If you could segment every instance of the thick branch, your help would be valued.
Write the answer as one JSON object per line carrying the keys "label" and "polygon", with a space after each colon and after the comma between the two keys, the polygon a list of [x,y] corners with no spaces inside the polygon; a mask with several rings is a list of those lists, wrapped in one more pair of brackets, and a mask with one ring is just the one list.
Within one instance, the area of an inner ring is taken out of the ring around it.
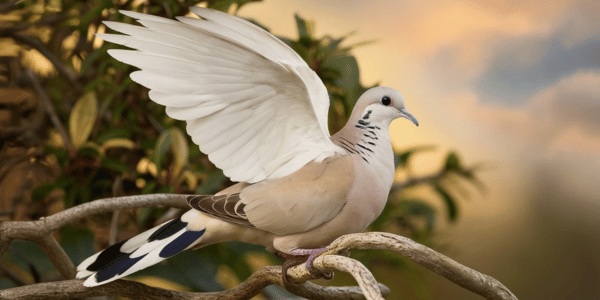
{"label": "thick branch", "polygon": [[330,245],[330,249],[329,253],[336,253],[345,252],[351,249],[375,249],[390,250],[398,253],[408,258],[442,276],[463,287],[488,299],[518,299],[513,293],[501,283],[495,279],[463,265],[442,254],[435,251],[408,238],[388,233],[380,232],[371,232],[367,233],[353,234],[340,237]]}
{"label": "thick branch", "polygon": [[73,263],[70,259],[67,254],[54,237],[50,234],[42,236],[39,243],[42,247],[47,256],[57,268],[61,274],[65,278],[74,278],[76,273],[75,267]]}
{"label": "thick branch", "polygon": [[186,195],[164,194],[154,194],[150,195],[141,195],[120,197],[101,199],[86,203],[60,212],[48,217],[33,221],[24,221],[6,222],[0,223],[0,256],[11,241],[15,239],[31,240],[42,245],[42,239],[49,235],[54,231],[71,222],[95,214],[126,208],[136,208],[162,205],[167,206],[183,208],[188,208],[185,199]]}
{"label": "thick branch", "polygon": [[[322,272],[331,271],[341,271],[349,273],[353,276],[358,283],[362,291],[361,298],[364,297],[368,299],[379,300],[383,300],[382,294],[387,294],[389,291],[385,285],[382,293],[382,288],[372,274],[363,264],[356,260],[344,256],[334,255],[324,255],[324,256],[317,257],[313,263],[314,268]],[[308,273],[304,264],[288,269],[288,276],[292,278],[292,282],[303,282],[307,280],[310,280],[312,275]],[[289,286],[285,287],[300,295],[300,289],[295,289]],[[309,295],[301,295],[310,299],[315,299],[317,295],[307,294]],[[331,299],[332,296],[330,296],[323,299]]]}

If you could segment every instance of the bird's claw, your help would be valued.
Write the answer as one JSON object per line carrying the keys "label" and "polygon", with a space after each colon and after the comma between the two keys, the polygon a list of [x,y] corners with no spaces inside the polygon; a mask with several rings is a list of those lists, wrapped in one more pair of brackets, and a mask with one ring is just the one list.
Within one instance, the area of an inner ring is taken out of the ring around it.
{"label": "bird's claw", "polygon": [[310,249],[297,249],[290,252],[292,253],[286,253],[279,251],[276,252],[276,255],[285,260],[282,266],[282,278],[285,285],[290,284],[287,275],[287,270],[292,267],[305,263],[307,269],[313,278],[322,278],[328,280],[332,279],[334,274],[333,272],[322,272],[315,269],[313,265],[314,259],[328,250],[325,246],[324,248]]}

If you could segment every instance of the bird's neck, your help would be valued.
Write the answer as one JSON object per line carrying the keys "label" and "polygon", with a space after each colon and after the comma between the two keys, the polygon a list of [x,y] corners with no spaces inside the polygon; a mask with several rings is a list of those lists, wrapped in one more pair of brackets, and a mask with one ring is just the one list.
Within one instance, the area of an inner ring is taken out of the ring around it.
{"label": "bird's neck", "polygon": [[381,164],[387,169],[393,169],[393,154],[389,134],[389,122],[382,121],[378,122],[363,117],[355,118],[351,118],[347,124],[337,133],[331,137],[334,143],[347,151],[351,155],[355,155],[360,156],[363,161],[368,164]]}

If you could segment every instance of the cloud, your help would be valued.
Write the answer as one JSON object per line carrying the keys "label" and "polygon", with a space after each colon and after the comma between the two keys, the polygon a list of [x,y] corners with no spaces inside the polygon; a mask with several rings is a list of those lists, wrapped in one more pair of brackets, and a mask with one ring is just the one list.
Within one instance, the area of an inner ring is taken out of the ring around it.
{"label": "cloud", "polygon": [[600,7],[595,0],[564,0],[544,2],[530,0],[526,1],[487,1],[480,3],[438,1],[439,5],[428,5],[426,10],[413,9],[398,34],[410,42],[403,45],[408,53],[421,62],[430,80],[434,80],[449,89],[458,85],[474,89],[482,101],[496,102],[511,105],[522,103],[538,91],[551,85],[561,78],[583,69],[600,69],[600,17]]}
{"label": "cloud", "polygon": [[[567,127],[567,128],[558,133],[548,144],[547,151],[549,157],[567,156],[574,155],[592,157],[598,157],[600,153],[600,136],[587,133],[576,127]],[[596,162],[597,167],[600,168],[600,159],[598,160],[587,161],[592,163]]]}
{"label": "cloud", "polygon": [[558,81],[549,87],[542,90],[526,100],[524,105],[516,106],[505,106],[481,101],[475,92],[467,90],[451,94],[444,102],[444,109],[450,112],[452,124],[458,125],[457,131],[462,131],[472,135],[474,140],[482,140],[492,135],[497,140],[495,146],[504,145],[502,151],[506,150],[509,144],[520,149],[534,153],[538,156],[551,159],[563,155],[576,155],[600,162],[600,104],[600,70],[577,72]]}
{"label": "cloud", "polygon": [[580,129],[590,135],[600,136],[600,70],[594,71],[580,71],[558,82],[554,85],[541,91],[528,101],[527,110],[536,121],[552,131],[559,132],[572,127]]}
{"label": "cloud", "polygon": [[600,39],[592,39],[584,41],[571,47],[566,46],[560,42],[559,38],[557,33],[551,37],[530,36],[507,38],[502,41],[503,46],[496,48],[487,66],[487,70],[481,74],[474,85],[484,101],[500,101],[506,103],[516,104],[528,98],[538,90],[550,85],[558,79],[577,71],[586,70],[600,69]]}

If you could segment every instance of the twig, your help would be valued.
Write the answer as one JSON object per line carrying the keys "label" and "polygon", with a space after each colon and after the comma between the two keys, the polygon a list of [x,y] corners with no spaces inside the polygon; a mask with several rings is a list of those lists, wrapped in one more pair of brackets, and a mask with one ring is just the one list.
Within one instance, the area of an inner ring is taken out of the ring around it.
{"label": "twig", "polygon": [[37,93],[47,112],[53,125],[61,137],[69,155],[72,157],[75,155],[75,149],[72,144],[66,130],[57,114],[51,101],[34,73],[30,70],[26,70],[25,72]]}
{"label": "twig", "polygon": [[109,235],[108,244],[111,245],[117,242],[118,235],[119,231],[119,221],[122,210],[120,209],[118,210],[113,211],[109,233]]}
{"label": "twig", "polygon": [[425,184],[431,182],[436,181],[444,177],[444,176],[448,173],[444,170],[441,171],[430,175],[419,177],[411,178],[405,181],[396,183],[392,186],[392,190],[399,190],[403,189],[407,187],[413,186],[421,184]]}

